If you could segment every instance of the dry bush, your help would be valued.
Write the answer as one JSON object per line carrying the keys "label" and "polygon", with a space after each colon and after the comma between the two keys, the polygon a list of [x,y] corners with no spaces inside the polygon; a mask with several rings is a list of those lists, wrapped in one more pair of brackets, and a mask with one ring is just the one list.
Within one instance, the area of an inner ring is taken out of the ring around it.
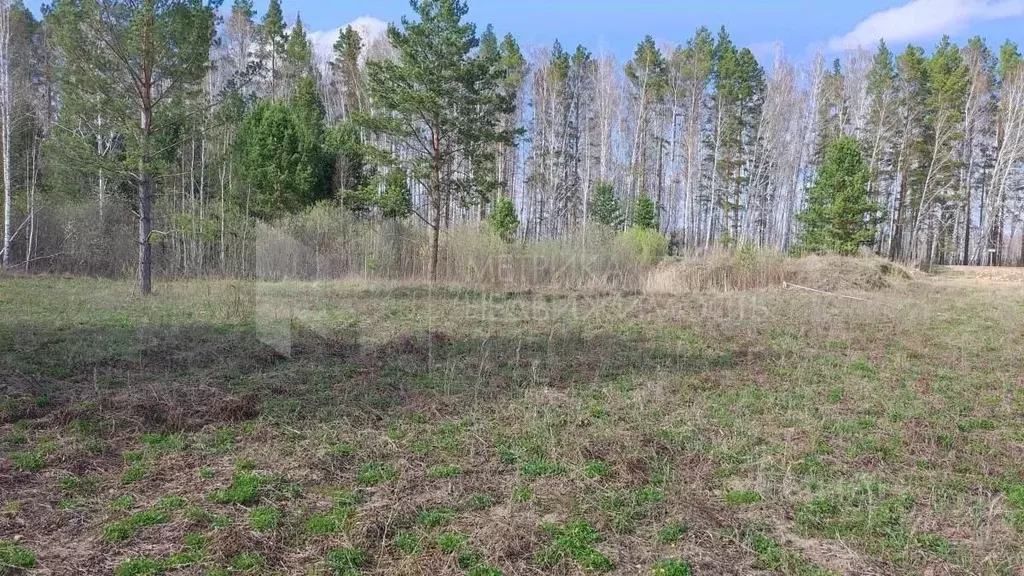
{"label": "dry bush", "polygon": [[850,257],[813,255],[797,258],[775,251],[757,251],[742,249],[730,252],[713,252],[707,255],[676,258],[662,263],[648,275],[645,290],[651,293],[683,294],[688,293],[742,291],[782,285],[788,283],[826,291],[860,290],[864,291],[885,289],[897,281],[910,279],[909,273],[898,265],[877,257]]}

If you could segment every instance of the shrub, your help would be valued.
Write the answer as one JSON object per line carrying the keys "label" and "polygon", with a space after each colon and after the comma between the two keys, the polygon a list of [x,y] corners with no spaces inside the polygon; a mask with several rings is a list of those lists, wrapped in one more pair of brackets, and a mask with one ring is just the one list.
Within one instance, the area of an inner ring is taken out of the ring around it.
{"label": "shrub", "polygon": [[501,197],[497,202],[490,219],[491,225],[494,231],[503,242],[510,243],[514,241],[519,227],[519,220],[515,210],[515,206],[512,200],[506,197]]}
{"label": "shrub", "polygon": [[635,258],[642,266],[654,266],[668,255],[668,239],[662,234],[652,229],[635,226],[623,232],[618,239],[623,251]]}

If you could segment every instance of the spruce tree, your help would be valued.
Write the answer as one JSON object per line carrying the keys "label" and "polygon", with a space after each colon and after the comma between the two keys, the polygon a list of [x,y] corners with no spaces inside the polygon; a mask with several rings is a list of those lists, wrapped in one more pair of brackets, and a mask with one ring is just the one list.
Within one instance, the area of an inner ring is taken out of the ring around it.
{"label": "spruce tree", "polygon": [[632,225],[639,228],[650,230],[655,230],[658,228],[656,208],[654,201],[647,195],[641,194],[637,199],[636,206],[634,211]]}
{"label": "spruce tree", "polygon": [[824,160],[813,185],[808,194],[806,210],[797,216],[803,227],[799,242],[800,249],[809,252],[829,252],[847,255],[855,254],[860,246],[871,243],[875,235],[876,216],[880,206],[869,200],[868,185],[869,172],[856,140],[844,135],[826,148]]}
{"label": "spruce tree", "polygon": [[600,224],[617,229],[622,225],[623,219],[615,193],[614,187],[610,182],[604,181],[600,181],[595,184],[591,201],[590,212],[590,219]]}

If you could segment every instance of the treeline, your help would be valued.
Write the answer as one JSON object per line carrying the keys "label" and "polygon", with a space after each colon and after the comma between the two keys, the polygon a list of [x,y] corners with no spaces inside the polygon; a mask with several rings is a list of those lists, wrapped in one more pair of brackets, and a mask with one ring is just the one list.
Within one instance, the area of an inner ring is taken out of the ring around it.
{"label": "treeline", "polygon": [[[1024,197],[1020,171],[1024,145],[1024,87],[1018,46],[1009,40],[996,49],[977,37],[960,47],[944,37],[930,52],[913,45],[895,55],[885,44],[844,54],[829,65],[822,54],[802,66],[778,54],[766,69],[749,49],[736,46],[726,30],[699,29],[675,46],[644,38],[626,62],[582,46],[522,49],[514,37],[469,24],[465,1],[418,0],[410,17],[390,26],[385,37],[363,37],[351,26],[341,32],[329,55],[315,52],[300,15],[288,21],[279,0],[257,15],[250,0],[238,0],[222,15],[218,4],[196,0],[59,0],[43,8],[41,21],[22,5],[0,1],[0,124],[4,129],[5,265],[118,274],[135,267],[144,293],[153,268],[164,274],[253,274],[262,244],[275,239],[319,247],[325,236],[350,234],[358,227],[419,240],[428,272],[436,275],[440,248],[453,227],[485,227],[507,242],[577,237],[589,221],[611,228],[653,228],[670,237],[678,252],[744,245],[793,250],[801,236],[813,184],[831,145],[852,139],[866,167],[870,230],[857,241],[890,258],[931,263],[1024,264]],[[345,233],[318,222],[355,222]],[[332,209],[348,214],[324,219]]]}

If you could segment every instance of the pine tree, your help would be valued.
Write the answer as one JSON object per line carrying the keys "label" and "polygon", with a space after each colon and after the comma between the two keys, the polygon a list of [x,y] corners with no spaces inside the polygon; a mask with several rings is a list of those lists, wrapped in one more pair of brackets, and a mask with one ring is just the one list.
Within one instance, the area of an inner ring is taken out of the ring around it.
{"label": "pine tree", "polygon": [[300,15],[298,15],[291,31],[288,35],[287,41],[284,51],[285,61],[288,67],[288,73],[293,83],[300,77],[313,73],[313,56],[312,47],[309,41]]}
{"label": "pine tree", "polygon": [[860,246],[869,244],[874,240],[876,217],[879,207],[868,198],[868,187],[869,171],[855,139],[844,136],[829,145],[815,181],[808,193],[806,210],[797,216],[803,227],[799,242],[799,249],[810,252],[832,252],[846,255],[855,254]]}
{"label": "pine tree", "polygon": [[657,230],[658,226],[656,208],[654,201],[647,195],[640,195],[637,199],[632,221],[632,226],[649,230]]}
{"label": "pine tree", "polygon": [[[63,90],[62,95],[70,110],[77,110],[90,120],[100,113],[109,119],[109,130],[119,133],[129,153],[123,156],[127,164],[122,169],[131,175],[138,192],[138,283],[141,295],[150,294],[152,275],[152,205],[159,150],[156,139],[178,124],[172,121],[156,124],[154,120],[169,120],[162,115],[175,113],[173,103],[189,101],[200,89],[210,67],[210,48],[215,36],[216,3],[204,3],[200,0],[166,0],[159,2],[96,2],[92,0],[61,0],[51,14],[54,44],[63,52],[58,72]],[[65,118],[66,122],[74,123],[75,118]]]}
{"label": "pine tree", "polygon": [[604,181],[595,182],[589,213],[591,219],[599,224],[617,229],[622,225],[623,219],[615,193],[614,187],[610,182]]}
{"label": "pine tree", "polygon": [[510,243],[514,241],[520,224],[513,201],[507,197],[500,197],[497,202],[490,218],[492,228],[497,235],[505,242]]}
{"label": "pine tree", "polygon": [[358,32],[350,26],[340,33],[333,47],[335,57],[332,67],[340,85],[343,96],[344,115],[348,115],[359,110],[360,104],[360,92],[362,84],[362,77],[358,62],[362,48],[362,40]]}
{"label": "pine tree", "polygon": [[[474,25],[463,21],[468,9],[463,0],[413,0],[409,3],[419,16],[418,22],[403,18],[404,31],[391,24],[387,37],[397,53],[397,59],[368,62],[368,90],[375,103],[377,115],[360,118],[363,126],[404,146],[408,154],[399,159],[389,150],[380,150],[392,164],[408,164],[411,175],[423,184],[429,201],[428,223],[431,229],[430,262],[431,277],[436,281],[439,241],[443,211],[454,200],[472,204],[488,197],[495,184],[482,167],[493,164],[493,148],[496,143],[512,144],[514,132],[499,125],[500,119],[514,110],[514,102],[500,87],[503,76],[496,54],[477,54],[478,41]],[[457,161],[469,169],[453,170]]]}
{"label": "pine tree", "polygon": [[265,53],[264,61],[269,57],[270,63],[270,97],[277,97],[279,69],[279,63],[287,42],[288,35],[286,32],[285,23],[280,0],[270,0],[259,30]]}
{"label": "pine tree", "polygon": [[408,184],[408,176],[405,170],[401,168],[393,168],[388,173],[385,179],[385,184],[378,201],[383,218],[401,220],[412,214],[412,199]]}

